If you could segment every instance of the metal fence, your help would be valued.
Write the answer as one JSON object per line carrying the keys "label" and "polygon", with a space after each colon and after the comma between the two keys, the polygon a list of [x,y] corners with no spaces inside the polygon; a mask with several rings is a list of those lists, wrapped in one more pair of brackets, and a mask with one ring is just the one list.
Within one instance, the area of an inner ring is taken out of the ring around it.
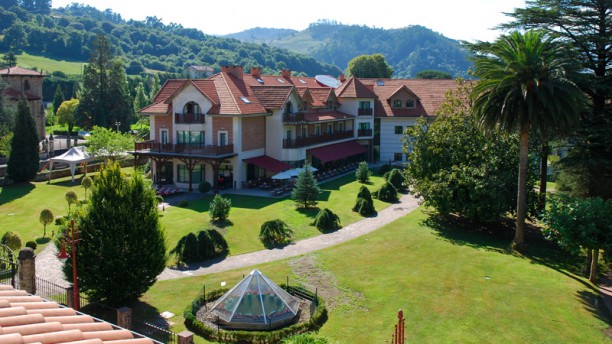
{"label": "metal fence", "polygon": [[60,304],[67,305],[68,301],[67,288],[49,281],[36,277],[35,284],[36,282],[36,295],[40,296],[46,299],[55,301]]}
{"label": "metal fence", "polygon": [[291,278],[287,275],[286,282],[287,291],[291,294],[313,302],[315,304],[317,303],[318,289],[317,287],[311,285],[299,280]]}
{"label": "metal fence", "polygon": [[141,334],[161,343],[172,344],[178,344],[178,336],[177,334],[166,329],[147,322],[136,322],[133,327],[133,331]]}

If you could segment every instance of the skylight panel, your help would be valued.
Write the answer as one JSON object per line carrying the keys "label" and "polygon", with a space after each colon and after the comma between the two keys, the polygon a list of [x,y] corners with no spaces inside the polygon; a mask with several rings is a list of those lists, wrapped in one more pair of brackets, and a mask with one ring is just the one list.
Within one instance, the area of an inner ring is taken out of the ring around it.
{"label": "skylight panel", "polygon": [[264,84],[264,81],[260,78],[255,79],[261,84]]}
{"label": "skylight panel", "polygon": [[307,82],[301,79],[298,80],[303,84],[307,84],[305,83]]}
{"label": "skylight panel", "polygon": [[277,80],[281,83],[285,83],[285,81],[280,78],[277,78]]}
{"label": "skylight panel", "polygon": [[239,98],[247,104],[251,104],[252,102],[247,98],[245,97],[241,97]]}
{"label": "skylight panel", "polygon": [[384,86],[384,82],[383,80],[379,80],[375,83],[377,83],[377,86]]}

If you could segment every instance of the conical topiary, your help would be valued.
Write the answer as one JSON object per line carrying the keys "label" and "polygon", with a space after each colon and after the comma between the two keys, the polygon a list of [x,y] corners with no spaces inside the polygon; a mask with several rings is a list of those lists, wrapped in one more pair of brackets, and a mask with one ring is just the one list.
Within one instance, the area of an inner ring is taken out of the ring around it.
{"label": "conical topiary", "polygon": [[365,216],[369,216],[375,213],[376,212],[372,201],[368,201],[367,199],[363,198],[358,198],[356,203],[352,210],[359,213],[360,215]]}
{"label": "conical topiary", "polygon": [[324,232],[333,231],[341,228],[339,217],[330,210],[326,208],[321,210],[320,210],[316,217],[315,216],[314,226],[318,228],[319,230]]}
{"label": "conical topiary", "polygon": [[387,202],[393,203],[398,201],[397,189],[389,182],[385,182],[376,192],[376,195],[378,199],[382,201]]}

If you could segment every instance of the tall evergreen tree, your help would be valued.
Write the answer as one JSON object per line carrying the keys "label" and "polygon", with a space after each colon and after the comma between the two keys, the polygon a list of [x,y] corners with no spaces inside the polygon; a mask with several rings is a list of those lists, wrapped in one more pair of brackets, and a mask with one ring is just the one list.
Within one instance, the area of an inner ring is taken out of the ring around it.
{"label": "tall evergreen tree", "polygon": [[134,112],[126,75],[122,64],[120,60],[114,60],[109,73],[109,90],[108,97],[111,101],[108,114],[107,121],[110,121],[109,125],[116,127],[116,123],[120,122],[119,130],[122,132],[126,132],[130,130]]}
{"label": "tall evergreen tree", "polygon": [[11,144],[11,154],[7,163],[7,172],[10,178],[16,182],[27,182],[33,180],[38,171],[39,165],[39,139],[37,134],[36,127],[29,105],[26,99],[22,98],[19,102],[14,134]]}
{"label": "tall evergreen tree", "polygon": [[[77,251],[77,265],[79,282],[82,291],[88,293],[91,299],[113,306],[122,306],[136,300],[151,287],[165,267],[167,258],[165,236],[159,221],[157,202],[154,192],[140,175],[136,174],[130,177],[123,174],[118,163],[108,163],[94,180],[92,190],[88,200],[89,206],[77,221],[80,232],[80,239]],[[72,267],[69,259],[63,269],[68,281],[72,280]]]}
{"label": "tall evergreen tree", "polygon": [[310,165],[305,165],[302,172],[298,175],[294,189],[292,190],[291,197],[298,205],[300,207],[308,208],[317,204],[317,200],[319,195],[321,191],[319,187],[312,171],[309,166]]}
{"label": "tall evergreen tree", "polygon": [[66,100],[61,87],[58,83],[54,95],[53,104],[53,108],[56,114],[58,110],[62,103]]}
{"label": "tall evergreen tree", "polygon": [[502,28],[541,29],[560,39],[578,53],[577,60],[582,64],[583,72],[569,76],[591,97],[591,107],[587,114],[582,116],[580,126],[570,139],[572,146],[569,155],[561,161],[562,173],[568,175],[563,179],[574,179],[573,184],[585,189],[571,190],[575,194],[591,197],[599,196],[608,199],[612,198],[612,157],[612,112],[610,100],[612,92],[610,74],[612,67],[612,51],[610,47],[610,38],[612,34],[612,0],[528,0],[525,8],[516,9],[513,13],[509,13],[515,20],[501,26]]}

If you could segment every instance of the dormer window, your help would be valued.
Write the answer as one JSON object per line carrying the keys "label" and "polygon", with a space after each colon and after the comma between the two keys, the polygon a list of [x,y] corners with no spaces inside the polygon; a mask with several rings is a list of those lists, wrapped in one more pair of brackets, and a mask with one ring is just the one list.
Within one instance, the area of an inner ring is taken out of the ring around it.
{"label": "dormer window", "polygon": [[183,111],[183,114],[191,114],[198,115],[201,113],[200,110],[199,104],[198,104],[195,102],[192,101],[185,104]]}
{"label": "dormer window", "polygon": [[293,113],[293,104],[291,102],[287,102],[285,108],[285,112],[286,114],[290,114]]}
{"label": "dormer window", "polygon": [[406,107],[409,108],[413,108],[415,107],[415,103],[414,99],[410,99],[406,100]]}
{"label": "dormer window", "polygon": [[403,104],[402,105],[402,100],[398,99],[394,99],[396,100],[393,100],[393,108],[401,108]]}

